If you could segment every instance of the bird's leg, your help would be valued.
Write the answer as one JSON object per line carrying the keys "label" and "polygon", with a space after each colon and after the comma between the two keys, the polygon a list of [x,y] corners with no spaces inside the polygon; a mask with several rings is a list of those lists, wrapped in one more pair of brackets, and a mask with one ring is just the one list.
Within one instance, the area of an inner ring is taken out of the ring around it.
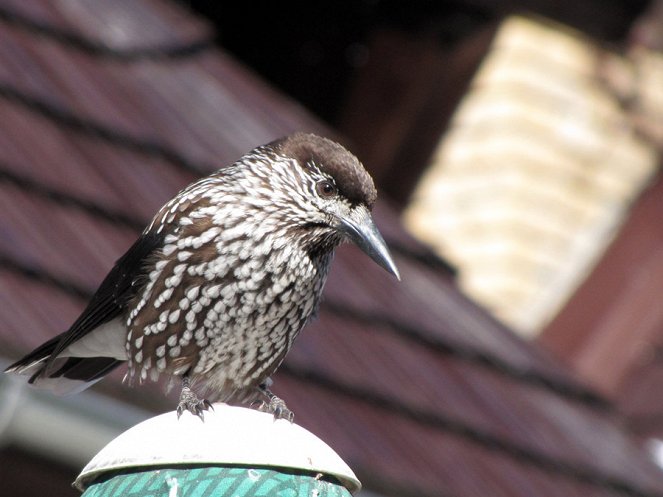
{"label": "bird's leg", "polygon": [[266,382],[258,386],[258,390],[263,399],[258,408],[258,410],[272,414],[275,420],[280,419],[285,419],[291,422],[294,420],[294,413],[288,409],[284,401],[271,392],[268,387],[272,384],[269,378]]}
{"label": "bird's leg", "polygon": [[177,408],[177,417],[179,419],[183,412],[186,410],[199,417],[204,421],[204,410],[213,409],[212,405],[207,399],[200,400],[190,386],[190,380],[188,375],[184,374],[182,377],[182,387]]}

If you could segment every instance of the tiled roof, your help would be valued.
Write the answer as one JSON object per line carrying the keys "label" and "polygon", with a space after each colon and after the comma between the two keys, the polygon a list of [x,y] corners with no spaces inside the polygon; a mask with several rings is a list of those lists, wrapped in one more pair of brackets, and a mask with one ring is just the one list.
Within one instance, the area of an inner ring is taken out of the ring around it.
{"label": "tiled roof", "polygon": [[541,336],[540,342],[563,360],[584,379],[615,402],[624,416],[630,428],[644,438],[663,438],[663,399],[660,394],[660,386],[663,379],[663,362],[660,357],[663,346],[663,316],[660,299],[663,288],[663,233],[660,228],[660,216],[663,209],[663,176],[659,173],[655,180],[632,207],[627,221],[589,277]]}
{"label": "tiled roof", "polygon": [[[29,2],[13,1],[0,4],[0,349],[11,359],[66,328],[81,310],[88,295],[158,207],[197,174],[228,163],[256,145],[298,129],[330,134],[326,127],[213,46],[204,43],[210,36],[205,26],[171,4],[154,0]],[[383,200],[376,206],[375,219],[393,248],[403,280],[400,284],[350,246],[340,249],[330,276],[319,318],[302,333],[276,380],[275,391],[287,400],[298,422],[326,440],[353,467],[367,488],[389,495],[445,495],[564,496],[663,495],[663,476],[615,422],[611,407],[577,383],[544,354],[515,336],[457,291],[450,271],[428,260],[428,253],[404,233],[395,214]],[[122,387],[120,371],[94,387],[101,392],[158,410],[173,409],[173,401],[150,383],[136,389]],[[139,57],[109,56],[107,51],[143,54]],[[162,56],[160,46],[176,55]]]}

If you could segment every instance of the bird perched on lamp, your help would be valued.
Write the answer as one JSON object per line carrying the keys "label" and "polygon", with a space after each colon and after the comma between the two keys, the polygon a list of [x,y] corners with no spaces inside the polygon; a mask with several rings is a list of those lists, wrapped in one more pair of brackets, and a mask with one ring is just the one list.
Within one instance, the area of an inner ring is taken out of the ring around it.
{"label": "bird perched on lamp", "polygon": [[28,382],[63,393],[81,390],[97,381],[121,364],[127,362],[126,380],[131,383],[157,379],[162,375],[183,379],[177,410],[179,416],[186,410],[201,417],[211,402],[199,398],[192,388],[200,384],[214,401],[260,402],[261,409],[292,421],[292,414],[283,401],[269,391],[270,377],[282,362],[299,332],[316,310],[336,246],[348,238],[380,265],[398,278],[398,271],[369,213],[377,197],[373,181],[356,157],[338,143],[312,134],[296,133],[252,150],[233,164],[186,187],[160,209],[146,229],[110,271],[83,312],[68,330],[46,342],[5,370],[30,377]]}

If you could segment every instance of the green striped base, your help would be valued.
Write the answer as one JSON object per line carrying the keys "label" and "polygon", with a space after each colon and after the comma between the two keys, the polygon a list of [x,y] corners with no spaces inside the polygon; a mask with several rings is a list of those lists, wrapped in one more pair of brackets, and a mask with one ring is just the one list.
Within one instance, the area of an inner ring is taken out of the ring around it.
{"label": "green striped base", "polygon": [[91,484],[83,494],[83,497],[217,497],[223,496],[234,497],[295,497],[299,496],[314,497],[351,497],[350,492],[340,484],[322,479],[316,479],[314,475],[283,472],[288,470],[236,467],[202,467],[180,468],[162,469],[147,468],[143,471],[119,472],[104,477],[101,481]]}

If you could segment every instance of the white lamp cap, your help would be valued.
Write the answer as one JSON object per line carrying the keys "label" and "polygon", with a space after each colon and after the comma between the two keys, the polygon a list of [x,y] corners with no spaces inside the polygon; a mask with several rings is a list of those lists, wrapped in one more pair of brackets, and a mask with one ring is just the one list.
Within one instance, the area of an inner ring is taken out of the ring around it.
{"label": "white lamp cap", "polygon": [[359,480],[343,460],[323,441],[302,427],[283,419],[275,420],[272,415],[254,410],[217,403],[212,410],[205,412],[204,421],[186,411],[178,421],[175,411],[166,413],[147,420],[131,428],[110,442],[87,464],[73,484],[82,491],[100,474],[118,469],[157,466],[173,466],[187,464],[240,465],[289,468],[334,476],[353,494],[361,488]]}

